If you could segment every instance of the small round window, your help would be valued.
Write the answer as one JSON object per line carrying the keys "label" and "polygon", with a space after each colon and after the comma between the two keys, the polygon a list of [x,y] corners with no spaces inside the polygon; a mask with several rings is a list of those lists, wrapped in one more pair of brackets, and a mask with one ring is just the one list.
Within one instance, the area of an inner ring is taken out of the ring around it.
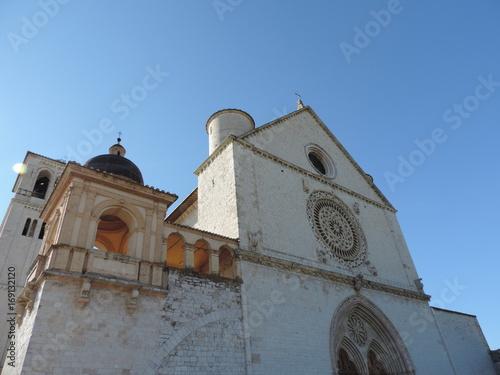
{"label": "small round window", "polygon": [[333,178],[335,175],[335,170],[334,165],[332,160],[326,152],[317,145],[311,144],[306,147],[306,153],[309,161],[315,170],[326,177]]}

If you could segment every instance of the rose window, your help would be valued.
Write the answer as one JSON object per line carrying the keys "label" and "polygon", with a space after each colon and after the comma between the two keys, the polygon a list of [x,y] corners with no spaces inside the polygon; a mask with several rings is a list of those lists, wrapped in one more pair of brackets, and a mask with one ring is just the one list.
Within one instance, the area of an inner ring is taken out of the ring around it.
{"label": "rose window", "polygon": [[322,259],[328,258],[328,254],[342,260],[342,262],[350,266],[359,264],[365,256],[365,247],[364,238],[355,218],[350,213],[347,207],[337,198],[331,194],[326,192],[316,192],[311,195],[308,204],[308,215],[317,237],[324,248],[319,254]]}

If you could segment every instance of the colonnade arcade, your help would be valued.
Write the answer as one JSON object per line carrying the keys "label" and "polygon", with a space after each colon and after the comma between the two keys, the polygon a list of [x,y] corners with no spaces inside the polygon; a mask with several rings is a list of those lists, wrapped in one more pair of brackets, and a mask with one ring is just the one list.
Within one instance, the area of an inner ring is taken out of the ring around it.
{"label": "colonnade arcade", "polygon": [[234,279],[237,275],[236,265],[233,248],[225,244],[221,245],[214,243],[210,240],[198,238],[191,233],[187,234],[176,231],[168,235],[166,242],[166,263],[168,267],[192,269],[196,272],[207,274],[218,274],[221,276]]}
{"label": "colonnade arcade", "polygon": [[[229,278],[235,278],[237,274],[236,264],[234,254],[235,241],[222,238],[213,234],[208,234],[204,232],[170,223],[165,223],[163,238],[163,248],[160,260],[170,267],[182,269],[190,269],[203,274],[215,274]],[[109,207],[102,211],[99,217],[93,248],[125,255],[132,255],[133,249],[129,246],[131,236],[138,233],[137,227],[140,222],[132,213],[123,207]]]}

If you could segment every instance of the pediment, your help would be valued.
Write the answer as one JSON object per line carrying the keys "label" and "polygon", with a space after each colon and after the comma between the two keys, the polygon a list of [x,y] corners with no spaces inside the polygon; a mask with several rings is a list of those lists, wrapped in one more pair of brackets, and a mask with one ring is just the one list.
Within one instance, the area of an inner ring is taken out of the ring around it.
{"label": "pediment", "polygon": [[334,184],[392,209],[393,207],[373,182],[371,176],[365,173],[329,129],[309,106],[307,106],[260,127],[239,137],[241,139],[260,149],[302,169],[323,178],[326,182]]}

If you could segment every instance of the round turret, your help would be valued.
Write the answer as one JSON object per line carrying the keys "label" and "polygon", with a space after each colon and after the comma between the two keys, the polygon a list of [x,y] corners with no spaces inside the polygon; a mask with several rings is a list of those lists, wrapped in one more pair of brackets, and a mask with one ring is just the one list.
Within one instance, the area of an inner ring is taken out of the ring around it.
{"label": "round turret", "polygon": [[238,137],[254,129],[255,129],[255,122],[249,114],[243,111],[236,109],[224,109],[213,114],[208,120],[206,126],[206,130],[209,136],[209,155],[222,143],[227,139],[229,135],[234,135]]}

